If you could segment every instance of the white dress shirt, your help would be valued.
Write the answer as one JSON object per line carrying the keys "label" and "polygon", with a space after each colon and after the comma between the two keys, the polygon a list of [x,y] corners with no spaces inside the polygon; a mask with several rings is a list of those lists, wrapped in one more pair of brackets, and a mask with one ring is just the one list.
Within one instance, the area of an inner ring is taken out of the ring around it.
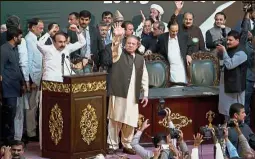
{"label": "white dress shirt", "polygon": [[61,51],[57,50],[53,44],[51,45],[45,45],[45,43],[50,36],[48,32],[40,38],[38,43],[37,46],[43,55],[43,75],[42,79],[47,81],[62,82],[63,82],[62,67],[61,63],[62,61],[62,54],[65,54],[64,65],[64,75],[67,76],[75,73],[72,71],[69,58],[69,54],[79,49],[85,45],[86,41],[82,33],[76,35],[78,36],[78,42],[71,44],[72,43],[67,44],[65,48]]}
{"label": "white dress shirt", "polygon": [[179,82],[183,83],[187,83],[187,80],[186,73],[183,61],[181,55],[181,53],[177,37],[175,38],[173,38],[169,37],[168,46],[168,60],[170,64],[170,81],[172,82],[179,83]]}
{"label": "white dress shirt", "polygon": [[254,28],[254,23],[253,25],[254,21],[250,19],[251,30],[255,29]]}

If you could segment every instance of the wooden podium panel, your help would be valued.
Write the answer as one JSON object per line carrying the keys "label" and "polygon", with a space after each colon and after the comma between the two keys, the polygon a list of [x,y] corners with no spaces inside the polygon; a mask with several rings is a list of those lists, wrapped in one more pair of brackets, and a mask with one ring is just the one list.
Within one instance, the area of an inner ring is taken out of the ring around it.
{"label": "wooden podium panel", "polygon": [[105,154],[106,150],[106,77],[106,73],[93,73],[80,76],[71,76],[65,77],[63,83],[43,81],[42,86],[43,91],[42,108],[42,156],[47,158],[56,159],[82,159],[94,156],[100,153]]}
{"label": "wooden podium panel", "polygon": [[148,104],[144,109],[140,103],[139,106],[139,113],[144,119],[148,119],[151,126],[146,129],[144,134],[141,138],[141,143],[146,144],[151,143],[152,139],[150,138],[154,136],[158,133],[170,133],[167,127],[167,123],[163,121],[164,116],[159,116],[158,114],[160,102],[158,101],[161,99],[165,99],[164,108],[170,108],[172,113],[171,115],[173,122],[177,128],[179,128],[183,131],[184,135],[184,139],[188,142],[193,140],[193,134],[199,132],[200,127],[203,126],[209,125],[211,120],[213,125],[217,125],[221,123],[221,117],[218,113],[218,88],[188,87],[177,87],[175,88],[164,88],[150,89],[149,94],[149,99]]}

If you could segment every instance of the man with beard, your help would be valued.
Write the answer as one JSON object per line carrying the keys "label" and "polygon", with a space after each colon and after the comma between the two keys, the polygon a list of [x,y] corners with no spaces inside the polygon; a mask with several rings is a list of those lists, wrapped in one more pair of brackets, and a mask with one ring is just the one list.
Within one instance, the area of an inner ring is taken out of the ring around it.
{"label": "man with beard", "polygon": [[17,98],[21,96],[22,85],[24,84],[24,80],[19,65],[19,55],[17,46],[21,43],[22,34],[21,30],[15,27],[7,29],[7,42],[1,46],[1,70],[2,80],[2,84],[3,112],[3,137],[5,144],[5,145],[9,145],[10,141],[14,140],[14,132],[15,134],[14,125],[14,119],[16,114],[17,102]]}
{"label": "man with beard", "polygon": [[[254,158],[255,153],[251,150],[253,149],[254,151],[255,147],[255,135],[254,133],[249,126],[245,123],[244,122],[246,116],[245,111],[244,105],[243,105],[239,103],[234,103],[230,106],[229,113],[230,119],[234,124],[234,125],[229,127],[228,132],[228,137],[231,142],[235,147],[237,150],[240,157],[247,158]],[[248,146],[247,143],[245,147],[244,148],[242,142],[248,142]],[[245,141],[240,139],[244,137],[240,137],[243,136],[245,137]]]}
{"label": "man with beard", "polygon": [[[154,4],[153,3],[150,7],[150,18],[152,22],[153,23],[157,21],[161,21],[162,15],[164,14],[164,10],[163,9],[160,5]],[[167,26],[168,24],[164,22],[163,22],[165,26],[166,30],[165,28],[165,32],[168,32],[169,31]]]}
{"label": "man with beard", "polygon": [[113,26],[112,28],[113,22],[113,15],[110,11],[106,11],[102,13],[102,21],[103,21],[108,25],[108,29],[107,33],[106,40],[108,44],[111,43],[113,34]]}
{"label": "man with beard", "polygon": [[[80,57],[85,58],[89,60],[93,60],[94,61],[94,65],[93,70],[94,72],[98,71],[99,63],[99,56],[100,54],[103,50],[103,46],[99,32],[94,26],[90,26],[91,18],[91,14],[89,11],[85,10],[84,10],[79,13],[79,28],[82,32],[86,40],[86,44],[80,49],[76,51],[71,54],[71,59],[80,58]],[[67,33],[70,38],[70,43],[74,43],[78,41],[78,37],[75,31],[73,31],[69,29]],[[81,70],[83,73],[87,73],[90,72],[92,66],[86,65],[88,66],[84,68],[86,69]],[[81,74],[80,70],[76,70],[77,71]]]}
{"label": "man with beard", "polygon": [[245,49],[243,44],[242,46],[241,44],[239,32],[233,30],[228,33],[227,38],[227,50],[224,45],[218,44],[217,48],[217,52],[221,54],[223,54],[223,68],[221,71],[220,81],[219,104],[219,113],[224,115],[225,117],[225,121],[228,121],[229,117],[229,110],[230,106],[234,103],[240,103],[244,105],[245,95],[246,76],[247,68],[247,56],[245,52],[243,50]]}

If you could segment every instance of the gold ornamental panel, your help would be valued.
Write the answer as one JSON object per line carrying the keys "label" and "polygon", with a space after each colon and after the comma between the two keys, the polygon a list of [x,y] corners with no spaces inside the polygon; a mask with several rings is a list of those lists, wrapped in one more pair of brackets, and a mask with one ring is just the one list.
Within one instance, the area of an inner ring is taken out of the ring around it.
{"label": "gold ornamental panel", "polygon": [[55,92],[66,93],[70,93],[70,84],[66,84],[54,82],[44,81],[42,83],[42,90],[45,91]]}
{"label": "gold ornamental panel", "polygon": [[98,130],[98,122],[95,110],[89,103],[86,108],[82,111],[82,114],[80,124],[81,133],[83,141],[89,145],[90,145],[90,143],[96,139],[96,135]]}
{"label": "gold ornamental panel", "polygon": [[51,138],[55,145],[58,145],[59,141],[62,139],[63,129],[63,118],[61,109],[58,106],[58,104],[55,104],[53,108],[51,110],[49,122],[49,129],[51,136]]}
{"label": "gold ornamental panel", "polygon": [[214,118],[215,118],[215,113],[214,112],[210,110],[210,112],[209,110],[206,114],[206,118],[207,118],[209,123],[208,126],[209,128],[213,128],[213,127],[212,123]]}
{"label": "gold ornamental panel", "polygon": [[72,84],[72,92],[75,93],[90,92],[92,92],[100,90],[106,90],[106,81],[96,81],[94,82],[83,83],[77,84]]}
{"label": "gold ornamental panel", "polygon": [[[175,128],[180,129],[187,126],[190,123],[192,123],[192,120],[185,116],[182,116],[178,113],[171,113],[171,119],[172,121],[175,126]],[[158,122],[159,124],[160,125],[166,128],[169,128],[167,120],[167,116]]]}

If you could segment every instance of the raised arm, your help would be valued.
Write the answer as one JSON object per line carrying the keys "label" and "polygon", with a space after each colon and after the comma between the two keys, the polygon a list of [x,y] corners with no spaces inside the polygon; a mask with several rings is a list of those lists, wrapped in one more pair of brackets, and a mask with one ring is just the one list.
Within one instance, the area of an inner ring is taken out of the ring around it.
{"label": "raised arm", "polygon": [[37,47],[40,52],[44,55],[47,51],[48,46],[50,45],[46,46],[48,45],[45,45],[45,43],[50,36],[50,34],[48,32],[44,34],[39,40],[37,44]]}
{"label": "raised arm", "polygon": [[250,14],[249,12],[245,12],[245,13],[241,26],[241,30],[240,43],[241,45],[245,45],[248,39],[248,32],[249,26],[250,22],[249,24],[250,18]]}
{"label": "raised arm", "polygon": [[68,44],[69,53],[71,53],[83,47],[86,43],[85,37],[84,36],[81,31],[80,31],[76,25],[71,25],[70,28],[74,31],[76,32],[78,39],[78,41],[72,44],[73,43]]}
{"label": "raised arm", "polygon": [[218,54],[219,53],[223,53],[223,62],[224,60],[223,64],[225,65],[226,69],[230,70],[235,68],[247,60],[247,56],[245,52],[244,51],[240,51],[236,52],[232,58],[229,57],[225,47],[223,45],[219,44],[217,47]]}
{"label": "raised arm", "polygon": [[123,38],[124,32],[124,28],[121,27],[120,23],[115,23],[114,26],[114,35],[112,41],[112,55],[113,63],[117,62],[118,61],[121,54],[122,53],[121,42]]}
{"label": "raised arm", "polygon": [[138,155],[142,158],[144,159],[145,158],[149,158],[153,157],[153,152],[148,150],[147,150],[139,144],[140,138],[144,130],[150,126],[150,124],[148,124],[148,119],[146,119],[143,123],[141,129],[137,131],[131,143],[132,148],[136,151],[137,155]]}

